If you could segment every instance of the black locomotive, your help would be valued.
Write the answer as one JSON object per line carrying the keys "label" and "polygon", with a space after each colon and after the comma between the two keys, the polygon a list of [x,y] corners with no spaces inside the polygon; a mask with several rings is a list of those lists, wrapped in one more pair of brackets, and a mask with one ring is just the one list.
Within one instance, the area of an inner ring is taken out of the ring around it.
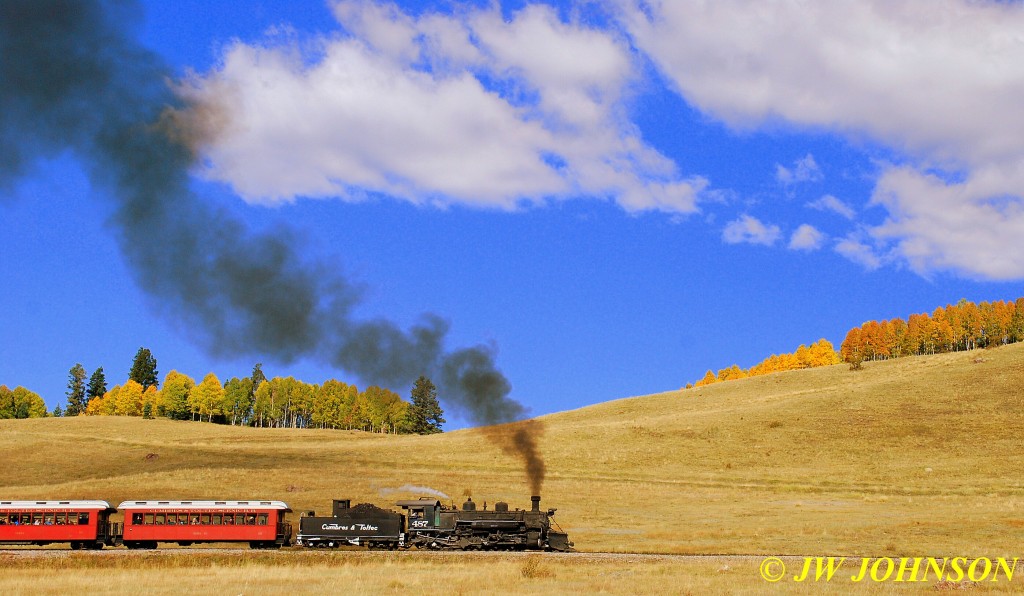
{"label": "black locomotive", "polygon": [[445,506],[435,498],[399,501],[395,504],[403,510],[402,514],[367,504],[350,506],[350,500],[335,500],[332,517],[317,517],[313,511],[301,518],[296,544],[308,547],[334,547],[350,545],[392,549],[412,547],[441,550],[520,550],[571,551],[573,544],[552,519],[556,509],[540,510],[540,496],[533,496],[531,510],[509,509],[508,503],[496,502],[493,509],[478,509],[470,497],[460,509]]}

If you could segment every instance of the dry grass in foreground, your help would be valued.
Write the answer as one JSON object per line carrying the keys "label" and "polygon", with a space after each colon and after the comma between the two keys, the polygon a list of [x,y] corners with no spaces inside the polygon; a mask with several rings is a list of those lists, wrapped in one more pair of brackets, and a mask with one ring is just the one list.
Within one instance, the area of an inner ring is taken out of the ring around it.
{"label": "dry grass in foreground", "polygon": [[770,593],[803,594],[888,594],[929,591],[951,587],[970,587],[989,593],[1019,592],[1024,586],[1021,578],[989,584],[947,583],[932,580],[916,583],[851,584],[850,571],[836,576],[832,582],[798,583],[787,580],[772,585],[759,576],[760,557],[681,557],[628,555],[595,557],[576,555],[301,552],[266,553],[193,551],[166,551],[154,553],[49,553],[47,557],[0,555],[6,569],[0,576],[0,594],[59,594],[88,593],[97,595],[132,594],[168,595],[191,594],[257,595],[346,593],[357,594],[415,594],[445,596],[479,594],[729,594],[750,595]]}
{"label": "dry grass in foreground", "polygon": [[[590,551],[745,554],[999,557],[1018,553],[1024,524],[1024,455],[1019,434],[1024,422],[1024,343],[996,349],[866,364],[864,371],[852,372],[844,365],[757,377],[686,391],[619,400],[542,418],[547,430],[541,442],[548,469],[541,506],[559,508],[556,517],[580,549]],[[505,500],[518,507],[529,506],[529,489],[520,465],[474,429],[424,437],[397,437],[330,431],[236,428],[197,423],[100,417],[88,418],[0,421],[0,445],[6,465],[0,480],[0,498],[103,498],[115,503],[127,498],[272,498],[286,500],[296,511],[328,509],[332,498],[347,497],[383,505],[417,494],[417,489],[395,490],[407,485],[443,490],[459,503],[469,491],[477,502]]]}

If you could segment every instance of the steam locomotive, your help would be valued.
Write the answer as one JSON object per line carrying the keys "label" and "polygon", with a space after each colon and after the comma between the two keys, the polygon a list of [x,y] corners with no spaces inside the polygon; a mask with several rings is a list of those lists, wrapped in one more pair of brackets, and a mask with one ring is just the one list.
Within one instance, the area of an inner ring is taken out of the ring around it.
{"label": "steam locomotive", "polygon": [[383,509],[367,504],[352,506],[349,499],[334,500],[332,517],[319,517],[312,511],[300,518],[296,545],[308,547],[336,547],[346,545],[366,546],[370,548],[398,549],[411,547],[438,550],[513,550],[572,551],[573,544],[553,520],[556,509],[540,510],[540,496],[533,496],[531,510],[510,509],[506,502],[496,502],[492,510],[479,509],[470,497],[463,505],[461,510],[443,505],[439,500],[432,498],[399,501],[395,504],[402,509],[402,513]]}

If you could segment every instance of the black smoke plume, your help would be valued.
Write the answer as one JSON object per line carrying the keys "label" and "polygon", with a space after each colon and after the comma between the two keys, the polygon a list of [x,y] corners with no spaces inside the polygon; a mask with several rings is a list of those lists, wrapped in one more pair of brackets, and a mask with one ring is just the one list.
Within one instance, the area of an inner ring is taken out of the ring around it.
{"label": "black smoke plume", "polygon": [[[189,172],[201,145],[216,133],[218,114],[179,96],[172,89],[170,72],[157,56],[134,41],[127,32],[142,17],[137,3],[125,0],[0,0],[0,191],[7,189],[41,158],[72,150],[85,165],[95,186],[109,190],[115,204],[112,224],[137,283],[175,316],[206,332],[200,341],[212,354],[272,356],[285,363],[304,356],[326,361],[371,383],[408,386],[421,373],[435,377],[445,401],[465,412],[475,425],[492,425],[519,420],[526,411],[509,396],[511,385],[495,366],[493,350],[482,346],[446,351],[444,341],[448,326],[445,320],[431,314],[407,331],[386,320],[357,321],[351,314],[361,297],[357,286],[325,264],[305,258],[293,230],[255,233],[236,217],[195,195],[189,184]],[[498,432],[495,439],[503,446],[512,444],[534,474],[543,470],[535,440],[523,441],[515,430],[508,438]],[[533,475],[530,486],[539,489],[540,477]]]}

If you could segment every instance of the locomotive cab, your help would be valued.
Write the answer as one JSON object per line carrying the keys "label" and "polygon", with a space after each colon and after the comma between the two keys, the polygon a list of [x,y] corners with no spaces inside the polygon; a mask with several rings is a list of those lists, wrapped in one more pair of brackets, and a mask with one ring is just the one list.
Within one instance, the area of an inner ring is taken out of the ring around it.
{"label": "locomotive cab", "polygon": [[398,501],[396,505],[406,511],[407,531],[423,530],[437,528],[441,522],[441,517],[440,513],[443,508],[439,500],[430,498],[422,498],[415,500]]}

